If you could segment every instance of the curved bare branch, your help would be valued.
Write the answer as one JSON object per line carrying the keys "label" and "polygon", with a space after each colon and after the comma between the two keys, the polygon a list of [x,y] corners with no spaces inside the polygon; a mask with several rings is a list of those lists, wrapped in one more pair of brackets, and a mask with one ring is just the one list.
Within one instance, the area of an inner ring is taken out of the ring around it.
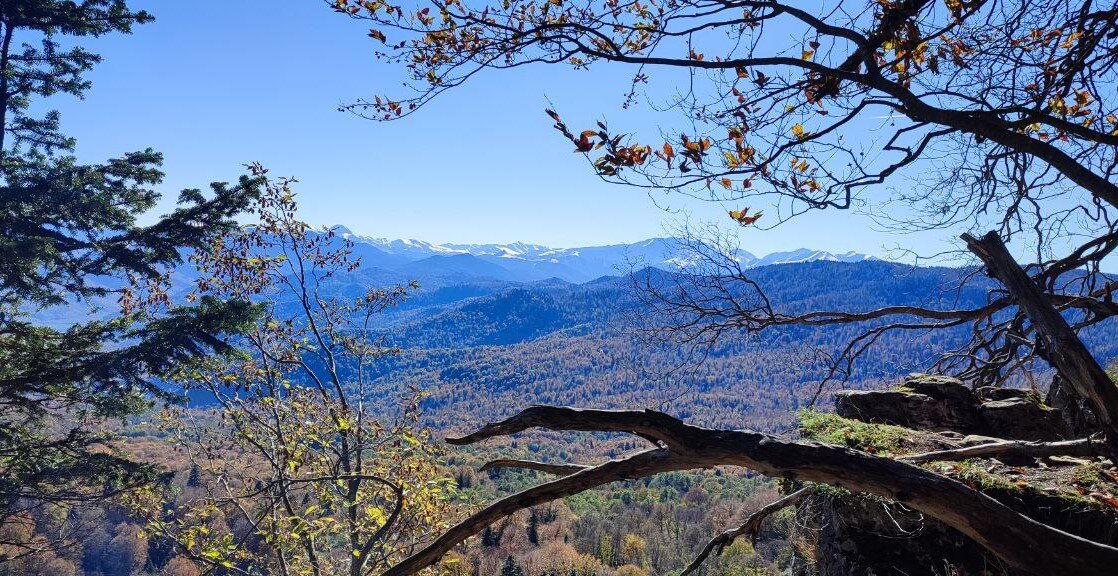
{"label": "curved bare branch", "polygon": [[719,554],[736,539],[744,534],[755,544],[763,521],[776,512],[790,506],[795,506],[810,494],[810,488],[802,488],[765,506],[750,515],[742,525],[724,532],[709,541],[699,555],[681,572],[679,576],[686,576],[699,568],[712,552]]}
{"label": "curved bare branch", "polygon": [[[1037,575],[1057,573],[1081,576],[1105,576],[1118,561],[1118,548],[1087,540],[1025,517],[990,497],[963,484],[914,465],[845,448],[808,441],[795,441],[750,431],[706,429],[690,425],[660,412],[591,410],[536,405],[504,421],[488,424],[474,433],[455,440],[454,444],[468,444],[533,428],[566,431],[629,432],[656,439],[664,445],[618,460],[613,460],[501,499],[455,526],[425,548],[385,572],[385,576],[411,575],[438,562],[446,552],[492,523],[519,510],[619,480],[639,478],[666,471],[705,468],[728,465],[745,467],[769,476],[825,483],[854,491],[870,493],[905,504],[955,528],[1015,568]],[[1064,551],[1060,556],[1049,553],[1053,548]]]}
{"label": "curved bare branch", "polygon": [[1098,441],[1087,438],[1073,440],[1050,442],[1040,442],[1013,440],[1007,440],[953,449],[943,450],[900,456],[898,460],[918,464],[936,461],[957,461],[976,458],[1021,457],[1078,456],[1096,456],[1103,452],[1103,445]]}

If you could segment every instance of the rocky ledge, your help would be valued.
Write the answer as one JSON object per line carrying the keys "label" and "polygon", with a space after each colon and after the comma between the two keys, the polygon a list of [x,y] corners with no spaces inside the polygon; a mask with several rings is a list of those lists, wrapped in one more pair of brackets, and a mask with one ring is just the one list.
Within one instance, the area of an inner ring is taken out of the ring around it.
{"label": "rocky ledge", "polygon": [[[1094,417],[1066,395],[1057,381],[1043,398],[1035,391],[999,388],[972,389],[957,379],[936,375],[912,374],[894,389],[881,391],[847,391],[837,394],[835,414],[811,411],[804,414],[800,433],[805,437],[891,457],[986,443],[1000,439],[1045,440],[1081,438],[1093,431]],[[809,551],[807,561],[792,571],[797,575],[834,576],[928,576],[948,574],[955,576],[1016,576],[974,542],[953,529],[894,502],[819,485],[796,508],[797,540]],[[1118,471],[1108,459],[1053,457],[1015,461],[982,458],[956,462],[929,462],[923,466],[966,483],[1023,514],[1085,538],[1118,546]]]}
{"label": "rocky ledge", "polygon": [[986,387],[973,390],[957,379],[940,375],[914,374],[908,376],[898,388],[882,391],[844,391],[836,394],[836,413],[841,416],[871,423],[890,424],[918,430],[943,431],[990,436],[1006,439],[1039,440],[1055,440],[1073,437],[1074,433],[1065,423],[1058,411],[1042,402],[1038,394],[1028,390]]}

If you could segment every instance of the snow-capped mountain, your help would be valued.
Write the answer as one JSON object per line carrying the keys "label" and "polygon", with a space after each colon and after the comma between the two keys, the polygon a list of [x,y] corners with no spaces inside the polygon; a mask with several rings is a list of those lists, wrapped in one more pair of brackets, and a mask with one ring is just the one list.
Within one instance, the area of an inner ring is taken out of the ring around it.
{"label": "snow-capped mountain", "polygon": [[854,252],[838,253],[803,248],[792,251],[784,252],[775,252],[751,262],[749,267],[754,267],[779,264],[785,264],[816,261],[856,262],[875,259],[877,258]]}
{"label": "snow-capped mountain", "polygon": [[[389,239],[358,235],[343,226],[334,226],[334,232],[354,242],[366,265],[406,273],[427,272],[510,280],[530,281],[555,278],[573,282],[583,282],[604,276],[623,274],[631,270],[648,266],[670,269],[690,268],[695,258],[678,240],[670,238],[654,238],[634,243],[602,246],[558,248],[520,242],[505,244],[439,244],[413,239]],[[744,268],[822,260],[827,261],[856,262],[875,258],[852,252],[837,254],[821,250],[800,249],[759,257],[740,249],[733,256]]]}

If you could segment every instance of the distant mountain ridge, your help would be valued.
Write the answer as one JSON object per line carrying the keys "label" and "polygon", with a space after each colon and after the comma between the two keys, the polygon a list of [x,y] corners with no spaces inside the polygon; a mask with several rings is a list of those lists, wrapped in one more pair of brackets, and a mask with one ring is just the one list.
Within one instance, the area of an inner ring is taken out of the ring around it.
{"label": "distant mountain ridge", "polygon": [[[372,396],[396,399],[411,386],[430,392],[423,407],[435,425],[466,420],[479,424],[500,419],[528,405],[540,403],[603,408],[652,407],[707,426],[746,428],[777,432],[794,425],[796,410],[807,406],[827,371],[822,359],[832,357],[866,329],[866,325],[779,326],[754,335],[728,329],[714,346],[702,349],[702,366],[680,367],[690,360],[686,344],[641,336],[640,328],[665,320],[646,307],[638,288],[626,278],[604,277],[591,282],[492,283],[429,302],[421,289],[400,315],[387,318],[381,333],[402,351],[375,367]],[[790,315],[819,310],[867,311],[893,305],[924,307],[939,310],[983,306],[994,281],[965,268],[917,267],[880,260],[850,263],[819,261],[757,267],[749,273],[776,309]],[[857,362],[845,385],[854,388],[893,386],[904,373],[926,370],[933,359],[966,343],[971,335],[968,325],[943,329],[884,332]],[[1084,331],[1087,347],[1105,362],[1118,357],[1118,323],[1110,321]],[[640,284],[673,286],[672,272],[636,271]]]}
{"label": "distant mountain ridge", "polygon": [[[631,269],[649,266],[668,269],[686,268],[687,256],[681,241],[670,238],[655,238],[633,243],[602,246],[558,248],[520,242],[505,244],[439,244],[418,240],[390,239],[359,235],[340,225],[332,228],[335,233],[354,242],[365,264],[403,273],[441,269],[448,273],[513,281],[535,281],[553,278],[579,283],[605,276],[622,275]],[[777,252],[761,257],[744,250],[737,250],[733,255],[744,268],[818,261],[857,262],[878,259],[871,256],[854,252],[840,253],[802,248],[793,251]]]}

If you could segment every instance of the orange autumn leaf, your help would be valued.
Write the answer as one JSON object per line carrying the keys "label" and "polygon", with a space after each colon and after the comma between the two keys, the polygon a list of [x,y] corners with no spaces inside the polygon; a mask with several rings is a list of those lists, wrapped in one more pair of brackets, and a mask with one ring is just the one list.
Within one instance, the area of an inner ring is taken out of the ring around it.
{"label": "orange autumn leaf", "polygon": [[1118,508],[1118,499],[1116,499],[1110,495],[1098,492],[1091,492],[1090,496],[1101,501],[1114,508]]}
{"label": "orange autumn leaf", "polygon": [[747,226],[755,223],[762,216],[763,212],[759,211],[752,215],[748,215],[749,209],[748,207],[741,210],[733,210],[729,211],[729,215],[742,226]]}

